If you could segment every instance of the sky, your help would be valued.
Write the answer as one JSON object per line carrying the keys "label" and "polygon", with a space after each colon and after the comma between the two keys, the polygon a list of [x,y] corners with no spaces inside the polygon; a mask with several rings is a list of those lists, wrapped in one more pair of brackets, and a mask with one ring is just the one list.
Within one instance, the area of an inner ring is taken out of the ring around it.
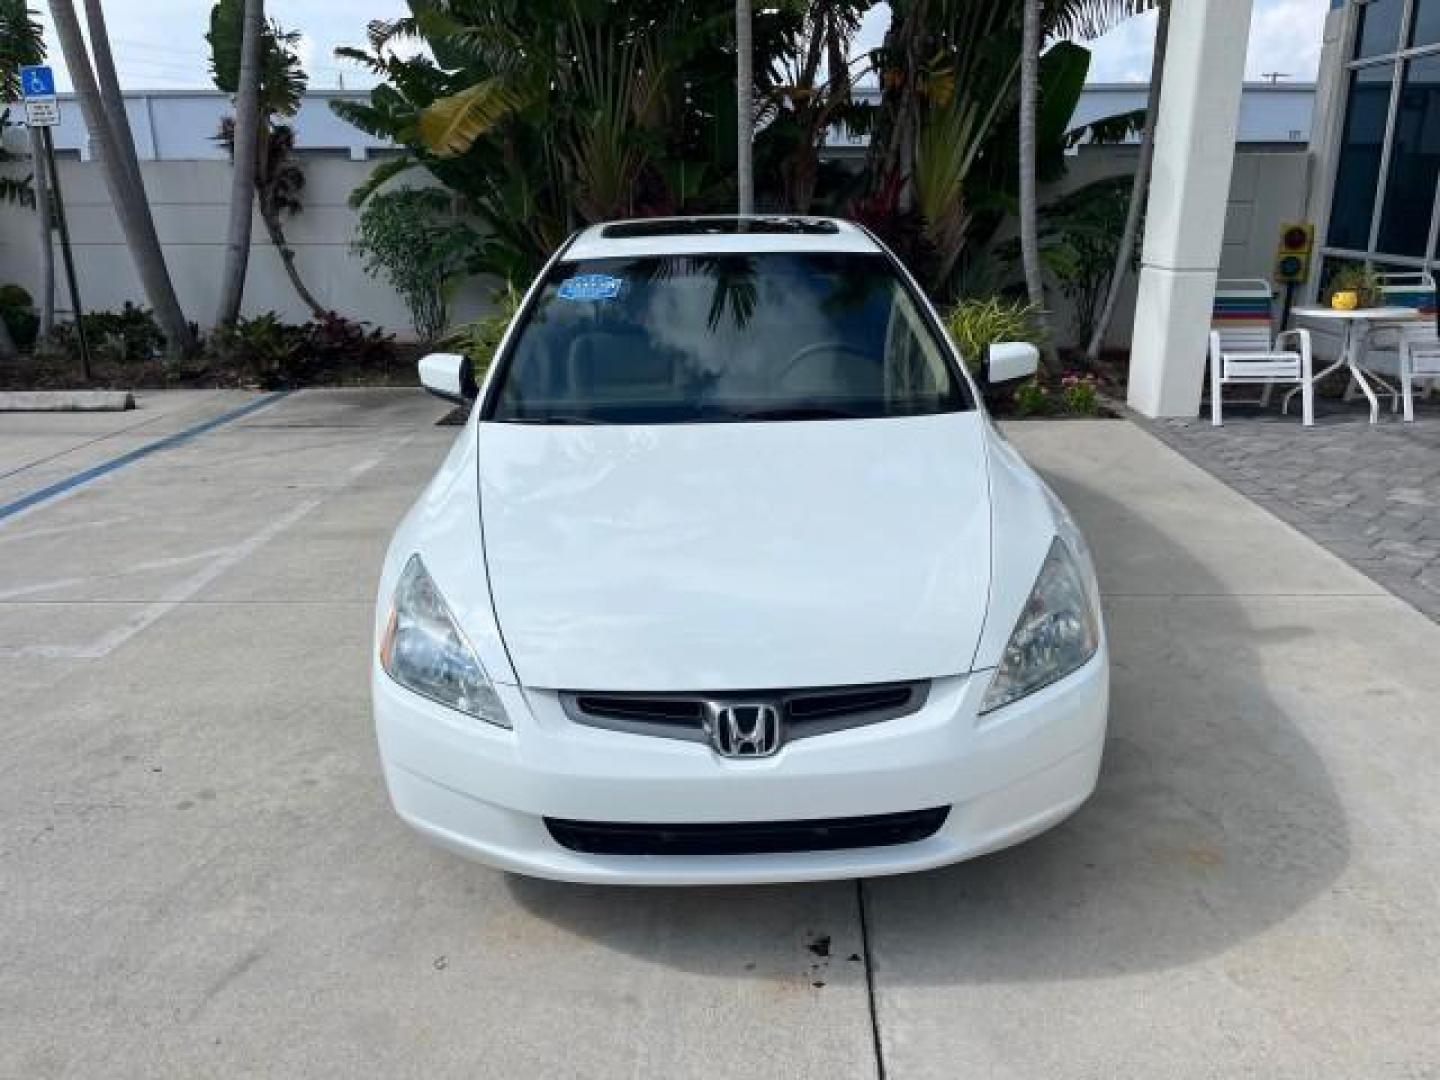
{"label": "sky", "polygon": [[[103,0],[121,84],[130,90],[209,87],[205,33],[211,4],[205,0]],[[359,68],[332,55],[337,45],[363,45],[368,20],[394,17],[405,12],[404,0],[366,0],[358,5],[341,0],[269,0],[269,14],[287,28],[302,32],[301,54],[315,88],[361,87],[369,81]],[[1295,81],[1313,80],[1317,69],[1327,0],[1255,0],[1246,75],[1254,80],[1276,71]],[[1134,18],[1092,45],[1093,55],[1091,81],[1144,81],[1148,76],[1155,20],[1154,14]],[[880,42],[889,11],[877,7],[868,17],[858,45],[863,48]],[[63,69],[44,0],[32,0],[32,6],[41,9],[53,63]],[[62,89],[69,85],[62,70],[58,74]]]}

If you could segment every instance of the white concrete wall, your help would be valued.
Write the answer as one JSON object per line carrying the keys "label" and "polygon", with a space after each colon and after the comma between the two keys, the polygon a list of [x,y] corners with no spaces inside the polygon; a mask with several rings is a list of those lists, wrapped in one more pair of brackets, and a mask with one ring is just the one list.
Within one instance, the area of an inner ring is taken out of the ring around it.
{"label": "white concrete wall", "polygon": [[[223,160],[226,155],[213,138],[223,117],[233,112],[228,96],[211,89],[126,92],[126,111],[140,158],[147,160]],[[1250,83],[1244,88],[1237,138],[1241,144],[1305,144],[1310,138],[1315,87],[1309,83]],[[336,152],[362,161],[367,155],[390,148],[388,144],[353,127],[332,113],[330,102],[337,99],[364,100],[366,95],[352,91],[312,90],[307,94],[296,117],[291,122],[300,150]],[[1146,84],[1095,83],[1084,86],[1073,122],[1075,127],[1144,107],[1147,96]],[[61,94],[62,124],[54,131],[56,146],[62,151],[72,150],[88,161],[93,152],[79,107],[71,94]],[[856,149],[866,145],[866,136],[851,137],[837,127],[828,134],[832,150]],[[878,89],[861,87],[856,96],[861,100],[878,101]],[[24,150],[20,132],[11,132],[15,147]]]}
{"label": "white concrete wall", "polygon": [[[287,231],[302,276],[319,299],[343,315],[380,325],[405,337],[411,336],[407,312],[388,285],[367,276],[350,248],[358,215],[347,206],[348,194],[368,176],[377,159],[357,161],[338,151],[300,155],[307,178],[303,212],[288,222]],[[142,170],[170,270],[188,318],[208,326],[216,309],[231,170],[224,160],[143,161]],[[1237,157],[1222,250],[1222,275],[1268,277],[1280,222],[1303,216],[1308,156],[1299,152],[1241,152]],[[114,308],[127,300],[144,301],[96,162],[82,162],[72,153],[61,160],[62,178],[75,243],[82,298],[89,309]],[[247,316],[273,310],[288,320],[302,321],[309,316],[295,296],[258,220],[244,303]],[[26,210],[0,205],[0,283],[16,282],[34,290],[34,227]],[[1082,149],[1064,181],[1041,195],[1047,199],[1105,176],[1131,173],[1137,156],[1133,146]],[[455,299],[455,316],[466,319],[483,311],[493,285],[479,280],[466,283]],[[1109,345],[1128,346],[1133,319],[1134,281],[1132,277],[1112,326]],[[1069,328],[1071,315],[1057,295],[1056,327]],[[62,278],[57,300],[63,314],[70,309]],[[422,184],[426,175],[418,169],[399,182]],[[23,164],[5,167],[23,175]]]}
{"label": "white concrete wall", "polygon": [[[1236,140],[1242,144],[1294,144],[1303,147],[1311,137],[1315,90],[1314,83],[1247,83],[1243,90]],[[1099,83],[1086,85],[1072,119],[1072,126],[1078,128],[1100,119],[1145,108],[1148,96],[1148,86],[1144,84]]]}
{"label": "white concrete wall", "polygon": [[[388,284],[365,275],[361,259],[350,250],[358,215],[346,205],[350,192],[367,178],[376,161],[355,161],[336,155],[305,154],[301,158],[306,177],[302,213],[287,220],[286,231],[301,276],[318,300],[345,316],[383,326],[403,337],[413,336],[404,305]],[[231,170],[227,161],[142,161],[142,173],[169,269],[186,316],[204,327],[211,323],[217,306],[227,220]],[[74,245],[82,301],[88,310],[119,307],[126,300],[145,301],[104,184],[99,164],[68,157],[61,160],[61,177]],[[303,321],[310,316],[291,288],[280,261],[257,217],[244,300],[246,316],[273,310],[289,321]],[[14,282],[35,290],[35,226],[29,212],[15,206],[0,206],[0,282]],[[459,318],[470,318],[482,311],[492,286],[477,278],[458,292],[453,313]],[[57,308],[68,318],[70,304],[62,273],[57,286]],[[424,183],[424,173],[419,170],[401,182]],[[7,171],[23,174],[25,169],[12,165]],[[57,246],[57,274],[61,266]]]}
{"label": "white concrete wall", "polygon": [[[1251,152],[1241,149],[1236,156],[1223,232],[1220,276],[1270,278],[1281,222],[1303,219],[1310,157],[1302,152]],[[1131,147],[1086,148],[1074,159],[1064,180],[1041,191],[1043,201],[1112,175],[1133,175],[1139,148]],[[1120,348],[1129,346],[1135,314],[1136,275],[1129,275],[1107,338],[1107,347]],[[1062,296],[1054,296],[1056,332],[1067,334],[1072,323],[1071,309]],[[1071,344],[1064,336],[1061,343]]]}

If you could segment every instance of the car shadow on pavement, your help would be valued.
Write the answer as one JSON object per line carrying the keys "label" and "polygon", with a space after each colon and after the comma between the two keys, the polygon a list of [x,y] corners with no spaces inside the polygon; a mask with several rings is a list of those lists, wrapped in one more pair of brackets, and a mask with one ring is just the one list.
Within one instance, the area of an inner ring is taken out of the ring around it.
{"label": "car shadow on pavement", "polygon": [[[876,974],[895,984],[930,984],[1100,977],[1168,968],[1221,953],[1286,918],[1335,881],[1349,859],[1349,834],[1343,807],[1324,764],[1269,689],[1284,673],[1288,650],[1305,648],[1313,630],[1270,617],[1260,627],[1202,566],[1122,504],[1088,486],[1048,478],[1092,537],[1100,520],[1126,522],[1125,550],[1167,560],[1200,601],[1177,603],[1165,595],[1107,599],[1113,673],[1109,737],[1098,791],[1075,816],[1051,832],[1014,848],[938,871],[865,881],[863,892]],[[673,889],[578,887],[511,876],[507,883],[517,902],[534,915],[629,954],[718,974],[741,968],[747,915],[798,899],[797,890],[835,890],[838,885]],[[1123,552],[1097,551],[1102,580],[1123,580]]]}

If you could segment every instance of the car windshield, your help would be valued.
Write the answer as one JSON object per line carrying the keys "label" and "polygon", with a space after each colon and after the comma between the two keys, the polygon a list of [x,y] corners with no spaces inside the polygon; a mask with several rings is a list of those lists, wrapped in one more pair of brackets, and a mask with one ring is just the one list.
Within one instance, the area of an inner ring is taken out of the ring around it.
{"label": "car windshield", "polygon": [[958,411],[969,407],[966,390],[938,337],[886,257],[877,253],[759,253],[732,255],[677,255],[585,260],[554,265],[513,339],[490,394],[486,419],[502,422],[564,424],[634,424],[897,417]]}

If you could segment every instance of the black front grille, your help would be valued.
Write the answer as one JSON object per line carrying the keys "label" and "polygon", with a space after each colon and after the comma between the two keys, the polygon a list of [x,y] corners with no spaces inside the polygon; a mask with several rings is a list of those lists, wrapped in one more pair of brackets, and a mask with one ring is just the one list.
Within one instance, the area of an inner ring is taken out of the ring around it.
{"label": "black front grille", "polygon": [[556,842],[573,852],[601,855],[731,855],[845,850],[899,845],[924,840],[938,831],[948,817],[949,806],[916,811],[843,818],[765,822],[670,824],[593,822],[545,818],[546,827]]}
{"label": "black front grille", "polygon": [[574,705],[576,709],[585,716],[595,720],[630,721],[640,724],[672,725],[678,728],[700,729],[704,720],[704,704],[698,699],[638,696],[616,696],[596,694],[575,695]]}
{"label": "black front grille", "polygon": [[919,711],[928,696],[928,681],[774,691],[698,693],[620,693],[562,692],[561,703],[571,720],[584,725],[639,734],[708,742],[706,726],[710,708],[729,703],[772,702],[781,709],[785,742],[893,719]]}
{"label": "black front grille", "polygon": [[785,702],[787,718],[796,723],[805,723],[836,717],[865,713],[895,710],[907,706],[915,691],[913,685],[866,687],[791,697]]}

